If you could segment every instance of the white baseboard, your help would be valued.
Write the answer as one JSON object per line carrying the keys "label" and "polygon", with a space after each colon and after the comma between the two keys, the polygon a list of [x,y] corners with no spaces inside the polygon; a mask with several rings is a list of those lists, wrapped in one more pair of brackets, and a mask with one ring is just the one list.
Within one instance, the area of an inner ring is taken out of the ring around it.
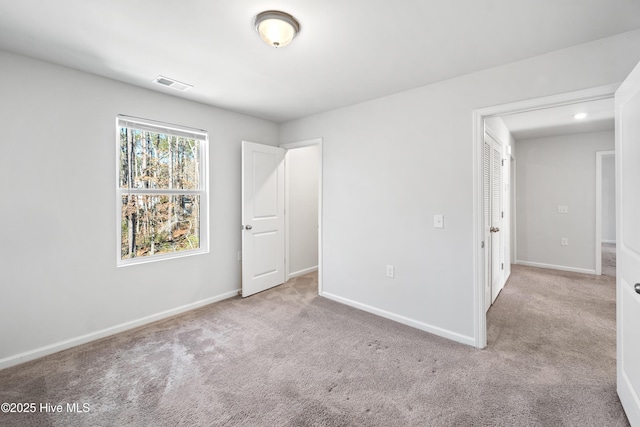
{"label": "white baseboard", "polygon": [[52,344],[0,359],[0,370],[36,359],[42,357],[89,342],[109,336],[150,323],[183,313],[209,304],[233,297],[238,295],[239,289],[233,291],[168,310],[98,331]]}
{"label": "white baseboard", "polygon": [[593,269],[586,269],[557,265],[541,263],[518,260],[517,259],[516,264],[521,265],[533,267],[543,268],[557,270],[572,272],[587,274],[595,275],[596,271]]}
{"label": "white baseboard", "polygon": [[294,272],[289,273],[289,278],[293,278],[301,276],[318,270],[318,266],[317,265],[312,267]]}
{"label": "white baseboard", "polygon": [[428,324],[380,309],[351,300],[327,292],[323,292],[319,295],[324,297],[349,306],[395,321],[454,341],[471,346],[475,346],[475,338],[467,336]]}
{"label": "white baseboard", "polygon": [[616,240],[603,240],[605,239],[601,240],[602,243],[615,244],[616,244]]}

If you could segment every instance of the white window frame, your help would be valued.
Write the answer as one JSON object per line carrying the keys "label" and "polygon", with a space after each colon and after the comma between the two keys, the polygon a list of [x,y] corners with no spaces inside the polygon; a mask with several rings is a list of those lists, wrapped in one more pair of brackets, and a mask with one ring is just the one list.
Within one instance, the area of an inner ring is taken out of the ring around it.
{"label": "white window frame", "polygon": [[[146,119],[123,115],[118,115],[116,119],[115,152],[115,166],[116,252],[117,267],[121,267],[148,263],[209,253],[209,178],[208,131]],[[199,242],[201,246],[197,249],[126,259],[122,259],[121,249],[122,239],[122,197],[129,194],[152,195],[200,195],[199,225],[200,231]],[[199,181],[201,187],[197,190],[120,188],[120,131],[121,127],[125,127],[190,138],[200,141],[200,162]]]}

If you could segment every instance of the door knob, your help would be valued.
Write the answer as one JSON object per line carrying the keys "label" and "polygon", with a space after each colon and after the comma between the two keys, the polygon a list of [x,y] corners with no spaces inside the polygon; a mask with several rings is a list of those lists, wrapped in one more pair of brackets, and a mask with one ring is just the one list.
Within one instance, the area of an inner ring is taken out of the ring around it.
{"label": "door knob", "polygon": [[500,231],[498,227],[491,227],[490,230],[490,232],[498,232]]}
{"label": "door knob", "polygon": [[636,283],[634,287],[634,288],[636,292],[636,293],[640,294],[640,283]]}
{"label": "door knob", "polygon": [[250,225],[246,225],[244,228],[247,230],[251,230],[252,228],[252,226]]}

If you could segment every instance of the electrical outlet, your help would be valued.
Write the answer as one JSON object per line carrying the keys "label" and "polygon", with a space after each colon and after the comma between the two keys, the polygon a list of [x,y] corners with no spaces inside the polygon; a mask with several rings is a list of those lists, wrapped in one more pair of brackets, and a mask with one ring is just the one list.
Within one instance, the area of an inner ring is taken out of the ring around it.
{"label": "electrical outlet", "polygon": [[444,228],[444,219],[442,214],[438,214],[434,215],[434,228]]}
{"label": "electrical outlet", "polygon": [[564,237],[562,238],[561,239],[561,245],[563,246],[567,246],[569,245],[568,240],[568,238]]}
{"label": "electrical outlet", "polygon": [[394,266],[392,265],[387,265],[386,268],[386,276],[390,278],[394,278]]}
{"label": "electrical outlet", "polygon": [[558,205],[558,211],[557,209],[558,214],[567,214],[569,213],[568,206],[564,206],[560,205],[559,207]]}

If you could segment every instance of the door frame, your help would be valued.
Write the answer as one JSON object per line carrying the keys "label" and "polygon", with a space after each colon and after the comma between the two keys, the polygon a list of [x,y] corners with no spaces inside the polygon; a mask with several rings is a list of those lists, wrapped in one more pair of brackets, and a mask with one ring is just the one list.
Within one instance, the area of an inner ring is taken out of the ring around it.
{"label": "door frame", "polygon": [[484,140],[484,120],[490,117],[535,110],[587,101],[612,98],[621,83],[616,83],[599,87],[526,100],[477,109],[472,112],[473,126],[473,261],[474,275],[473,279],[474,297],[474,339],[475,347],[481,349],[487,347],[487,330],[485,306],[485,285],[484,281],[485,269],[485,251],[483,247],[484,237],[483,204],[483,160],[482,151]]}
{"label": "door frame", "polygon": [[606,156],[615,156],[615,150],[609,150],[607,151],[600,151],[596,152],[596,191],[595,198],[596,202],[595,223],[595,275],[602,275],[602,177],[602,170],[603,158]]}
{"label": "door frame", "polygon": [[[508,243],[510,247],[510,263],[514,263],[517,259],[517,212],[516,208],[517,190],[517,157],[511,152],[509,153],[510,169],[510,185],[511,185],[509,197],[510,197],[510,210],[509,214],[510,218],[510,238]],[[511,268],[509,265],[509,276],[511,272]]]}
{"label": "door frame", "polygon": [[322,138],[314,138],[300,141],[282,144],[278,146],[286,150],[285,155],[285,282],[290,279],[290,249],[289,245],[290,225],[290,221],[289,214],[290,210],[288,166],[287,166],[289,150],[317,145],[319,149],[318,186],[318,292],[321,296],[323,291],[322,270],[323,263],[322,240],[322,231],[323,193],[323,189],[322,185],[323,181],[323,143]]}

